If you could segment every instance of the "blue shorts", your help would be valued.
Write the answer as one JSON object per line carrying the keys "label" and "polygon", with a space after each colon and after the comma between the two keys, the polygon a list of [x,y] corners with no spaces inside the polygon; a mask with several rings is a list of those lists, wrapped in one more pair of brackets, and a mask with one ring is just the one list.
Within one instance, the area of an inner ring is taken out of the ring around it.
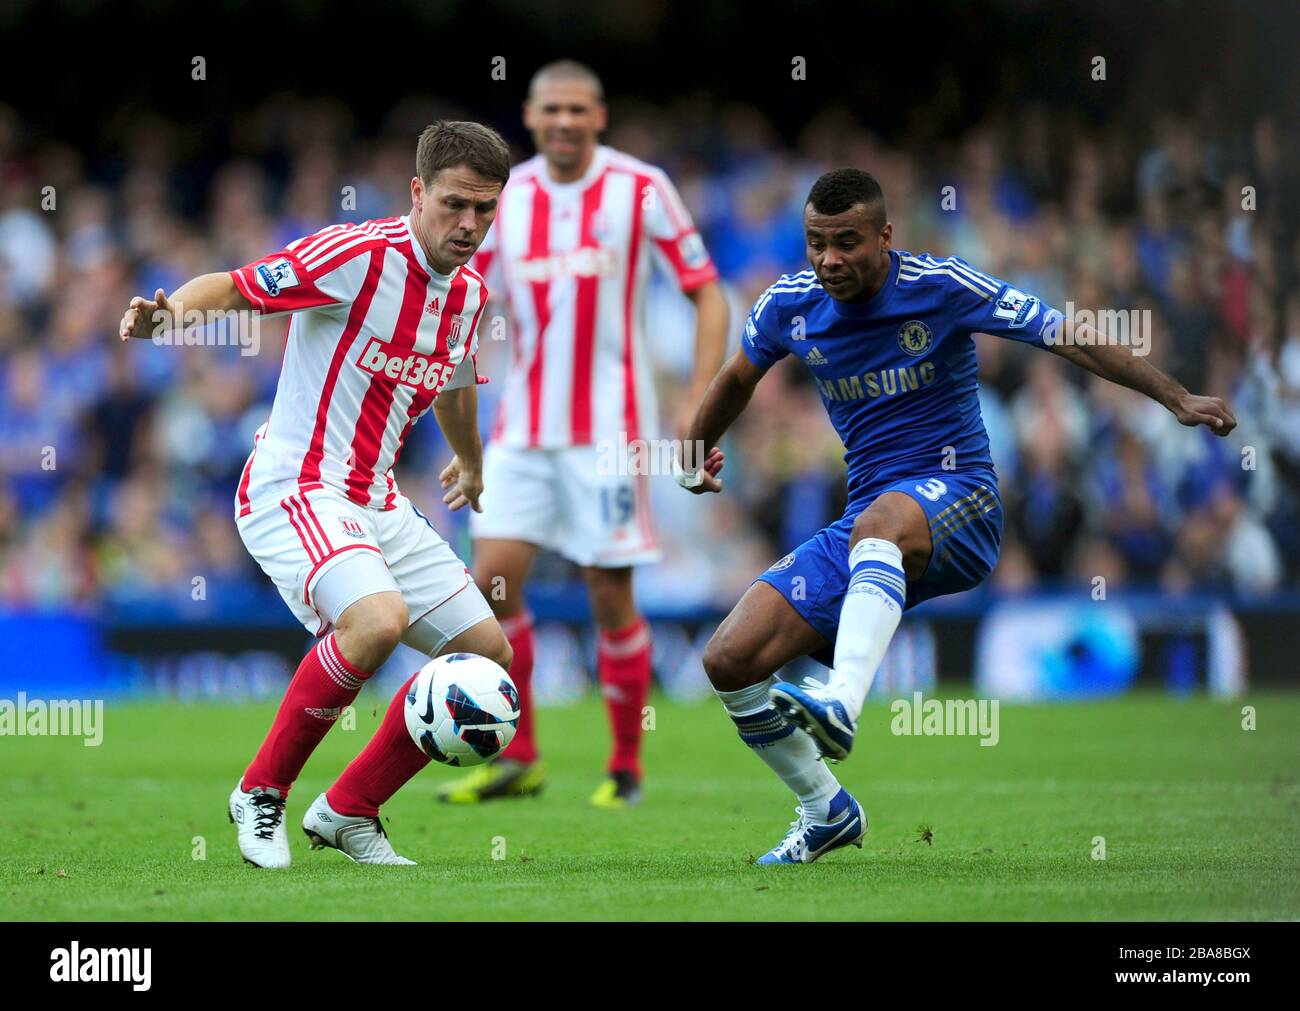
{"label": "blue shorts", "polygon": [[841,520],[824,528],[757,578],[776,588],[812,627],[833,644],[813,657],[830,667],[848,576],[849,541],[854,521],[876,496],[898,491],[914,499],[927,515],[933,547],[929,564],[920,578],[907,584],[906,609],[934,597],[959,592],[975,587],[990,575],[997,562],[1003,522],[1003,513],[996,476],[991,471],[941,472],[900,481],[880,489],[872,499],[851,505]]}

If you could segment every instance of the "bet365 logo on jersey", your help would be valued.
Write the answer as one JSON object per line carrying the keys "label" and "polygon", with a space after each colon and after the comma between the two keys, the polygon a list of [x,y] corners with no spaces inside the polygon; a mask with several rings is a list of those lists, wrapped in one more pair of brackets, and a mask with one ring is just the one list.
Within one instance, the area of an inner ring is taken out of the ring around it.
{"label": "bet365 logo on jersey", "polygon": [[454,370],[454,365],[448,362],[440,363],[424,355],[372,337],[356,363],[358,367],[376,376],[381,375],[406,385],[436,392],[440,390]]}

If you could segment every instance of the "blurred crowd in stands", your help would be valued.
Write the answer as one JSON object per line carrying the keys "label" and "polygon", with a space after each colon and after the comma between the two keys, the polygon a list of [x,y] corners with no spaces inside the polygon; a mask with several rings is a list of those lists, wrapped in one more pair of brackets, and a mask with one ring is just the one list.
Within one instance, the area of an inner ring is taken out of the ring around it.
{"label": "blurred crowd in stands", "polygon": [[[1228,396],[1241,426],[1228,440],[1182,428],[1158,406],[1096,380],[1051,354],[980,336],[981,396],[1008,517],[995,585],[1010,589],[1107,584],[1261,595],[1300,587],[1300,154],[1281,116],[1230,122],[1207,100],[1191,115],[1130,112],[1098,125],[1066,110],[1026,102],[951,136],[930,136],[923,125],[887,143],[854,111],[831,107],[783,137],[757,109],[694,98],[660,107],[612,98],[607,143],[667,168],[690,208],[729,289],[734,347],[748,306],[777,275],[805,267],[800,209],[812,180],[826,168],[849,164],[873,171],[884,187],[897,248],[959,256],[1060,308],[1152,311],[1151,359],[1194,391]],[[406,212],[415,136],[427,120],[471,111],[411,99],[397,105],[376,133],[361,134],[344,104],[277,96],[230,122],[227,153],[214,162],[200,130],[161,120],[132,126],[151,140],[90,164],[71,143],[29,142],[15,113],[0,107],[0,601],[53,605],[189,591],[193,579],[262,581],[232,523],[236,479],[274,394],[286,324],[264,322],[256,356],[234,347],[174,347],[119,343],[115,328],[130,297],[253,260],[327,224]],[[730,439],[725,494],[694,498],[666,478],[651,479],[665,561],[637,574],[643,601],[728,608],[755,575],[841,511],[844,499],[841,448],[801,363],[787,358],[764,382]],[[664,280],[656,285],[650,317],[664,418],[676,417],[692,350],[691,306]],[[397,479],[467,558],[464,519],[441,508],[436,474],[449,454],[431,417],[415,429]],[[507,364],[507,341],[484,343],[480,371],[495,377]],[[501,383],[480,387],[483,429],[490,428]],[[566,565],[552,559],[537,571],[543,582],[570,579]],[[532,155],[516,123],[493,123],[518,141],[519,158]]]}

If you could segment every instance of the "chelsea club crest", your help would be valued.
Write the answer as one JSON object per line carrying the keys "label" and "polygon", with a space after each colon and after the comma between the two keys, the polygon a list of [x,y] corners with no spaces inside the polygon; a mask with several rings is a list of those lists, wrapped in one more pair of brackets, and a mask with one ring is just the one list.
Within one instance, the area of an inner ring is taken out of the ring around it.
{"label": "chelsea club crest", "polygon": [[917,320],[911,320],[902,325],[898,333],[898,343],[901,350],[910,355],[917,356],[924,354],[930,347],[933,339],[931,329],[924,322]]}

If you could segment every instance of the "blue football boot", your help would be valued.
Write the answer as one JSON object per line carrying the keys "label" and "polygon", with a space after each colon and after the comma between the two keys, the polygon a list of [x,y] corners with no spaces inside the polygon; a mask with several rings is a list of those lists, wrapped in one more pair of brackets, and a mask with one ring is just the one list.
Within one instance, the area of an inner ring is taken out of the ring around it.
{"label": "blue football boot", "polygon": [[850,718],[844,704],[826,689],[813,683],[803,687],[787,682],[779,682],[769,690],[769,697],[779,712],[790,722],[810,735],[816,744],[823,758],[837,762],[847,757],[852,748],[856,727],[855,721]]}
{"label": "blue football boot", "polygon": [[867,817],[858,802],[842,787],[829,804],[830,824],[816,825],[809,820],[801,807],[796,808],[797,817],[783,840],[769,852],[755,862],[760,865],[791,864],[811,864],[827,852],[851,844],[861,849],[867,827]]}

